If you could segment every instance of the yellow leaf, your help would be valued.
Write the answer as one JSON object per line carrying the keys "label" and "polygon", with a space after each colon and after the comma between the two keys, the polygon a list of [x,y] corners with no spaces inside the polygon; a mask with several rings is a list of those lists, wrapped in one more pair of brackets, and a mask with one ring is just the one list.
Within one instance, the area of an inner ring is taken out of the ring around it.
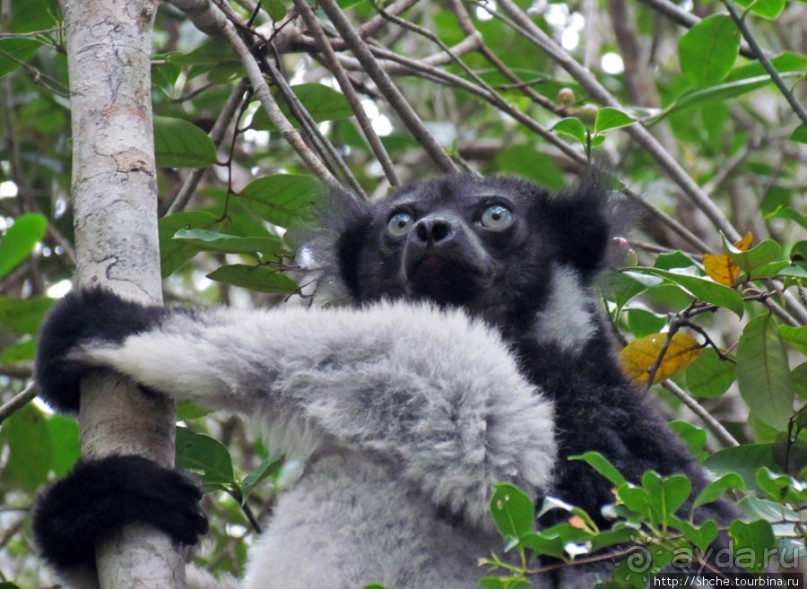
{"label": "yellow leaf", "polygon": [[[706,274],[716,282],[730,287],[734,286],[737,279],[742,270],[725,254],[705,254],[703,259],[704,267]],[[753,240],[753,234],[749,231],[738,241],[734,244],[737,249],[744,252],[749,249]]]}
{"label": "yellow leaf", "polygon": [[734,244],[737,249],[743,252],[747,251],[750,247],[753,240],[753,233],[749,231],[738,241]]}
{"label": "yellow leaf", "polygon": [[[657,333],[636,340],[628,345],[620,352],[619,357],[626,372],[633,382],[637,384],[646,383],[653,368],[658,362],[668,336],[666,333]],[[672,337],[662,360],[655,373],[653,384],[663,381],[689,366],[699,355],[702,349],[701,345],[691,336],[682,332],[676,332]]]}
{"label": "yellow leaf", "polygon": [[730,287],[734,286],[735,282],[741,271],[739,267],[725,254],[704,254],[703,261],[706,274],[716,282]]}

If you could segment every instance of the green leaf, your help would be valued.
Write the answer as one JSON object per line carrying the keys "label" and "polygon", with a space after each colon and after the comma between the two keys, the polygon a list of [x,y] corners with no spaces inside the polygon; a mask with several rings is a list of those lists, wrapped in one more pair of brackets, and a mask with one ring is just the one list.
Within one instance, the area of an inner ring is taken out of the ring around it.
{"label": "green leaf", "polygon": [[714,520],[707,520],[701,526],[697,526],[684,521],[680,521],[678,526],[684,534],[686,538],[696,546],[701,552],[705,554],[711,544],[717,538],[718,532],[718,526]]}
{"label": "green leaf", "polygon": [[772,314],[764,313],[752,319],[746,326],[738,343],[736,369],[740,394],[753,414],[767,424],[781,431],[785,429],[789,418],[793,411],[794,385],[788,364],[787,353]]}
{"label": "green leaf", "polygon": [[780,206],[766,214],[766,218],[778,218],[787,219],[796,223],[807,229],[807,216],[790,206]]}
{"label": "green leaf", "polygon": [[56,0],[13,0],[10,5],[11,13],[11,21],[5,23],[4,32],[23,33],[43,32],[47,29],[55,28],[61,25],[61,15]]}
{"label": "green leaf", "polygon": [[642,485],[645,490],[653,520],[657,524],[665,526],[669,525],[671,518],[688,499],[691,489],[691,482],[687,476],[679,474],[675,474],[668,477],[662,477],[653,471],[647,471],[642,478]]}
{"label": "green leaf", "polygon": [[[770,59],[770,63],[777,71],[780,75],[801,72],[807,67],[807,56],[797,53],[784,51]],[[726,80],[732,81],[749,78],[769,77],[767,70],[758,60],[754,60],[733,69]]]}
{"label": "green leaf", "polygon": [[598,452],[591,451],[580,455],[570,456],[567,460],[583,461],[587,463],[608,480],[617,486],[623,485],[627,482],[624,477],[612,463]]}
{"label": "green leaf", "polygon": [[32,492],[39,488],[47,479],[47,475],[51,468],[52,457],[50,439],[45,417],[42,412],[30,403],[18,410],[3,422],[3,427],[2,431],[8,442],[8,458],[3,473],[3,477],[16,482],[26,490]]}
{"label": "green leaf", "polygon": [[690,393],[699,398],[713,398],[724,394],[737,378],[734,363],[721,359],[717,351],[712,348],[705,348],[696,361],[686,369],[686,383]]}
{"label": "green leaf", "polygon": [[785,343],[807,356],[807,326],[794,327],[786,325],[779,326],[779,331]]}
{"label": "green leaf", "polygon": [[267,0],[261,4],[263,8],[265,8],[271,19],[276,23],[282,20],[285,16],[287,12],[287,3],[283,0]]}
{"label": "green leaf", "polygon": [[609,130],[625,127],[635,123],[636,119],[618,109],[611,107],[603,107],[598,112],[595,120],[594,129],[594,134],[599,134]]}
{"label": "green leaf", "polygon": [[807,362],[804,362],[793,369],[792,374],[795,389],[797,394],[803,399],[807,399]]}
{"label": "green leaf", "polygon": [[249,495],[256,485],[267,478],[276,474],[283,465],[285,461],[284,457],[270,454],[264,458],[259,466],[243,479],[241,487],[243,495],[242,500],[245,504]]}
{"label": "green leaf", "polygon": [[531,589],[533,586],[529,580],[522,577],[482,577],[479,581],[479,586],[485,589]]}
{"label": "green leaf", "polygon": [[166,56],[166,60],[170,63],[183,66],[213,66],[228,61],[238,61],[237,55],[223,37],[215,37],[208,40],[192,51],[187,53],[173,53]]}
{"label": "green leaf", "polygon": [[744,302],[742,296],[736,291],[726,286],[714,282],[708,279],[678,272],[661,270],[657,268],[635,267],[632,272],[649,274],[661,277],[679,286],[692,296],[704,302],[728,309],[740,317],[744,315]]}
{"label": "green leaf", "polygon": [[[767,86],[772,83],[770,77],[766,74],[755,77],[742,79],[691,90],[683,94],[669,105],[657,116],[652,119],[654,123],[659,121],[671,114],[678,111],[694,106],[717,101],[725,101],[745,94]],[[804,75],[799,72],[788,72],[781,75],[782,79],[799,78]]]}
{"label": "green leaf", "polygon": [[260,177],[252,182],[239,193],[239,201],[253,213],[275,225],[287,228],[297,220],[310,218],[310,208],[312,203],[317,201],[323,192],[323,187],[316,179],[310,176],[283,174]]}
{"label": "green leaf", "polygon": [[565,557],[564,547],[565,543],[564,539],[558,536],[550,537],[545,537],[545,535],[533,532],[529,532],[521,537],[520,543],[523,547],[528,549],[539,555],[545,555],[560,559]]}
{"label": "green leaf", "polygon": [[726,490],[741,489],[745,489],[746,485],[738,473],[730,472],[711,482],[698,494],[693,503],[693,510],[698,507],[718,500]]}
{"label": "green leaf", "polygon": [[490,501],[490,511],[499,532],[506,539],[519,539],[532,532],[535,525],[535,507],[533,499],[514,485],[507,483],[501,483],[494,486],[494,492]]}
{"label": "green leaf", "polygon": [[196,433],[186,428],[178,427],[176,431],[176,466],[191,471],[200,475],[202,483],[207,490],[227,490],[237,485],[230,456],[226,447],[216,440],[209,436]]}
{"label": "green leaf", "polygon": [[255,291],[283,294],[294,294],[299,292],[299,286],[292,279],[273,268],[264,266],[253,266],[237,264],[221,267],[207,275],[209,279]]}
{"label": "green leaf", "polygon": [[198,211],[185,211],[161,218],[158,223],[161,261],[161,274],[164,279],[180,268],[198,252],[198,248],[193,244],[179,240],[173,239],[174,235],[182,229],[203,229],[215,226],[218,217],[210,213]]}
{"label": "green leaf", "polygon": [[531,145],[518,144],[507,147],[496,155],[496,167],[499,172],[513,174],[532,180],[549,189],[558,190],[564,188],[566,184],[563,172],[552,157],[536,150],[535,146]]}
{"label": "green leaf", "polygon": [[185,241],[200,251],[212,251],[230,253],[262,253],[274,255],[279,253],[284,249],[280,239],[274,236],[246,237],[241,237],[204,229],[190,229],[182,228],[174,234],[175,239]]}
{"label": "green leaf", "polygon": [[592,552],[596,552],[603,548],[616,545],[633,543],[637,541],[639,534],[637,530],[631,527],[625,527],[612,529],[595,535],[592,539]]}
{"label": "green leaf", "polygon": [[793,132],[790,137],[790,140],[798,143],[807,144],[807,125],[801,123]]}
{"label": "green leaf", "polygon": [[654,268],[662,270],[685,269],[697,269],[698,265],[690,256],[680,251],[675,251],[668,253],[662,253],[658,255],[653,265]]}
{"label": "green leaf", "polygon": [[550,130],[557,133],[569,135],[584,145],[587,143],[587,131],[581,120],[575,117],[567,117],[557,122]]}
{"label": "green leaf", "polygon": [[0,241],[0,278],[6,275],[29,256],[35,246],[43,238],[47,225],[47,221],[45,217],[39,214],[23,214],[16,218],[13,224],[8,228]]}
{"label": "green leaf", "polygon": [[60,477],[68,473],[79,459],[80,455],[78,424],[75,420],[58,415],[53,415],[47,421],[47,425],[52,456],[51,467],[55,474]]}
{"label": "green leaf", "polygon": [[5,346],[0,353],[0,363],[11,364],[35,359],[37,342],[34,338],[26,339],[22,338],[18,343]]}
{"label": "green leaf", "polygon": [[772,550],[776,547],[776,540],[769,522],[761,520],[747,523],[739,520],[733,520],[729,527],[729,535],[734,541],[733,551],[735,558],[735,562],[750,572],[758,573],[765,570]]}
{"label": "green leaf", "polygon": [[774,524],[780,523],[784,520],[789,520],[795,522],[800,520],[800,516],[790,507],[781,503],[759,498],[751,495],[747,495],[740,500],[737,504],[742,514],[746,520],[754,520],[761,519]]}
{"label": "green leaf", "polygon": [[[292,86],[291,90],[315,122],[322,122],[350,118],[353,114],[352,109],[343,94],[325,85],[314,83],[308,83]],[[262,109],[255,112],[251,125],[254,128],[276,131],[276,128]],[[276,97],[281,110],[295,127],[301,126],[296,118],[291,114],[291,110],[285,102],[279,96],[277,91],[272,92]]]}
{"label": "green leaf", "polygon": [[756,488],[756,471],[763,466],[774,469],[778,468],[774,455],[774,444],[770,443],[763,444],[750,444],[722,449],[711,456],[704,461],[704,466],[718,474],[725,474],[736,473],[741,476],[747,488]]}
{"label": "green leaf", "polygon": [[177,401],[176,406],[176,421],[185,421],[197,419],[207,416],[212,412],[209,409],[202,407],[191,401],[186,399],[184,400]]}
{"label": "green leaf", "polygon": [[0,40],[0,78],[15,70],[23,64],[31,60],[40,48],[41,44],[35,40],[30,38],[6,38]]}
{"label": "green leaf", "polygon": [[631,308],[625,310],[629,330],[634,336],[637,339],[650,335],[661,332],[667,323],[668,317],[664,315],[657,314],[642,308]]}
{"label": "green leaf", "polygon": [[786,5],[786,0],[736,0],[737,5],[747,10],[756,15],[769,20],[775,20],[782,12]]}
{"label": "green leaf", "polygon": [[46,313],[54,303],[53,299],[42,297],[35,297],[24,299],[0,295],[0,325],[19,334],[36,334]]}
{"label": "green leaf", "polygon": [[627,483],[617,488],[617,494],[619,498],[630,510],[643,517],[652,520],[653,516],[647,492],[644,488],[635,486],[629,483]]}
{"label": "green leaf", "polygon": [[780,245],[774,241],[770,240],[766,240],[749,250],[744,252],[740,251],[729,242],[725,242],[728,257],[744,271],[747,276],[757,277],[756,270],[772,263],[782,260],[782,249]]}
{"label": "green leaf", "polygon": [[183,119],[154,116],[155,151],[157,167],[175,168],[204,168],[217,162],[216,148],[212,141],[202,129]]}
{"label": "green leaf", "polygon": [[767,468],[761,468],[756,473],[758,486],[774,501],[780,503],[786,500],[796,500],[793,502],[799,502],[798,493],[793,492],[794,483],[800,487],[801,483],[796,483],[790,476],[783,474],[778,474],[773,472]]}
{"label": "green leaf", "polygon": [[609,283],[609,291],[614,301],[619,307],[623,307],[635,297],[653,287],[663,283],[663,279],[654,276],[628,271],[623,271],[614,274]]}
{"label": "green leaf", "polygon": [[695,25],[679,39],[679,56],[682,72],[694,86],[701,87],[721,82],[729,73],[739,54],[741,34],[730,16],[717,14],[707,17]]}
{"label": "green leaf", "polygon": [[807,269],[807,241],[800,241],[795,243],[791,249],[789,256],[792,263],[803,268]]}
{"label": "green leaf", "polygon": [[688,447],[699,460],[705,459],[708,455],[703,449],[707,441],[707,435],[704,430],[684,421],[676,421],[669,422],[670,429],[687,444]]}

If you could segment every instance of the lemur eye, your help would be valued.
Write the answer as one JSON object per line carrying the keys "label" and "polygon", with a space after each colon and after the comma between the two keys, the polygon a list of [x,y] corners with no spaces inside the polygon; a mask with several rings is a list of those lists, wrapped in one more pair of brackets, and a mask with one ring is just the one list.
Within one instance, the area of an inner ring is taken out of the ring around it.
{"label": "lemur eye", "polygon": [[398,213],[392,216],[388,222],[387,230],[390,235],[394,237],[401,237],[409,233],[414,223],[414,219],[410,214],[401,212],[403,213]]}
{"label": "lemur eye", "polygon": [[481,217],[481,222],[483,226],[494,231],[502,231],[511,226],[514,220],[513,213],[505,206],[498,204],[494,204],[485,209]]}

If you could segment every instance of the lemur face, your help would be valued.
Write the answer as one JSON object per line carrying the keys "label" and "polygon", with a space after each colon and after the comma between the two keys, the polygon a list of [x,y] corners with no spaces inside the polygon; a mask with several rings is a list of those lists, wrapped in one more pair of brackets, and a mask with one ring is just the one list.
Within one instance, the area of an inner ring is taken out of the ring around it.
{"label": "lemur face", "polygon": [[346,233],[342,240],[341,263],[347,280],[358,302],[395,298],[435,301],[440,305],[465,307],[474,314],[499,322],[511,314],[534,309],[543,296],[556,246],[551,242],[550,219],[545,210],[548,194],[530,183],[504,178],[448,177],[404,188],[369,209],[361,228]]}

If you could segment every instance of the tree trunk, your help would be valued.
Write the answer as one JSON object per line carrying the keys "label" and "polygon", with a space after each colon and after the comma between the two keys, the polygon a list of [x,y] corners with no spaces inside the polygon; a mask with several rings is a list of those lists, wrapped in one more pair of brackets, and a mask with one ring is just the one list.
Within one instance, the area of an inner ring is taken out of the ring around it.
{"label": "tree trunk", "polygon": [[[60,0],[66,27],[72,120],[73,152],[72,200],[77,258],[76,286],[83,287],[99,285],[139,302],[160,303],[161,297],[157,219],[157,192],[153,142],[150,69],[152,29],[157,4],[155,0]],[[174,413],[172,404],[161,398],[143,396],[134,385],[109,374],[86,379],[82,384],[81,408],[79,417],[82,453],[90,459],[116,453],[139,454],[169,465],[173,463]],[[132,526],[97,546],[97,560],[100,586],[105,589],[175,587],[185,585],[181,554],[168,538],[151,528]]]}

